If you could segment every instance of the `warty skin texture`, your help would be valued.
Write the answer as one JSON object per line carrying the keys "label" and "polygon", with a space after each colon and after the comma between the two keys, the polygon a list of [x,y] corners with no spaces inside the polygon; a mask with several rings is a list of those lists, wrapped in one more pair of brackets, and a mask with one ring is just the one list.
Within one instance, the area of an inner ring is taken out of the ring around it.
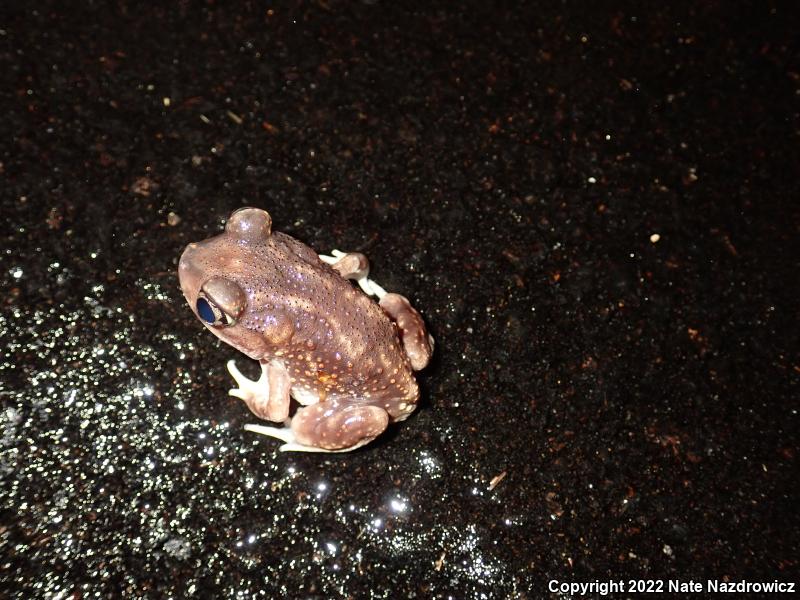
{"label": "warty skin texture", "polygon": [[[194,313],[214,335],[262,364],[264,387],[240,394],[257,416],[279,421],[288,416],[288,391],[301,405],[320,405],[291,420],[289,426],[296,435],[290,439],[275,435],[289,443],[340,451],[365,444],[384,429],[388,421],[404,420],[414,409],[420,392],[412,371],[427,365],[432,349],[421,318],[404,297],[385,293],[379,305],[345,278],[365,278],[364,257],[351,254],[331,267],[307,246],[285,234],[271,231],[271,219],[265,211],[248,208],[234,212],[222,234],[188,246],[180,259],[179,275],[182,291]],[[346,430],[360,428],[372,435],[366,441]],[[358,273],[346,272],[358,262]]]}

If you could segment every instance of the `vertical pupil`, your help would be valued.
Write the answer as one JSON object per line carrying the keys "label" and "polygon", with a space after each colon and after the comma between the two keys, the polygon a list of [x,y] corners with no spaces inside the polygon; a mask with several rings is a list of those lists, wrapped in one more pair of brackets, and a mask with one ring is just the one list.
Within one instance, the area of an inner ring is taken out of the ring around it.
{"label": "vertical pupil", "polygon": [[196,305],[197,311],[200,317],[205,321],[212,324],[216,321],[214,311],[209,302],[204,298],[198,298]]}

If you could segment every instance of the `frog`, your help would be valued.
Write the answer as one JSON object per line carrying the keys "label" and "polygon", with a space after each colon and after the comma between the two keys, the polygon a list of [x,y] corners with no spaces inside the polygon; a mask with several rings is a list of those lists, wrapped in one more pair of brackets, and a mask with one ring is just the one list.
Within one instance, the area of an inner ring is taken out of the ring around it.
{"label": "frog", "polygon": [[266,210],[245,206],[231,213],[221,234],[186,246],[177,264],[180,289],[196,317],[213,335],[260,364],[261,375],[256,381],[243,375],[233,359],[226,364],[235,384],[228,394],[243,401],[255,417],[276,425],[246,424],[243,429],[281,440],[280,451],[327,452],[349,452],[370,443],[395,422],[403,421],[413,413],[421,396],[415,373],[430,364],[435,342],[422,317],[405,295],[389,292],[369,278],[370,264],[364,253],[334,250],[329,254],[319,254],[298,239],[272,229],[272,218]]}

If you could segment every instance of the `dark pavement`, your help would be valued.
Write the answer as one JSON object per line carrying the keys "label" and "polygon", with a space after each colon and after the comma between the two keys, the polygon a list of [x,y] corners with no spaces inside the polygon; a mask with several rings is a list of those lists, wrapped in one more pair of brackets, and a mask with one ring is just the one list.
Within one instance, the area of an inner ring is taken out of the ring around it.
{"label": "dark pavement", "polygon": [[[210,2],[149,4],[44,2],[0,7],[0,128],[0,290],[0,589],[6,597],[536,598],[548,595],[548,583],[639,579],[799,581],[798,459],[800,152],[800,11],[791,3],[671,3],[645,11],[639,3],[530,3],[514,10],[441,3],[414,10],[392,2],[320,2],[291,5]],[[230,211],[246,204],[268,209],[276,227],[323,252],[335,247],[367,253],[377,282],[412,299],[438,340],[435,360],[420,376],[424,402],[412,417],[363,450],[343,455],[280,454],[277,442],[241,430],[252,418],[243,403],[229,396],[225,360],[235,357],[252,376],[256,367],[201,328],[180,294],[174,270],[184,245],[219,232]]]}

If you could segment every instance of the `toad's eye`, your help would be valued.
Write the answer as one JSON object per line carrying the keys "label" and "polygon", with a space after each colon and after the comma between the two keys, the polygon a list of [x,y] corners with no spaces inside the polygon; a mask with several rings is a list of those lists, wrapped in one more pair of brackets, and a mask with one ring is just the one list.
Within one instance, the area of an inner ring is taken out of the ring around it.
{"label": "toad's eye", "polygon": [[201,295],[197,300],[196,305],[197,313],[204,321],[213,326],[228,326],[234,323],[234,320],[211,300]]}
{"label": "toad's eye", "polygon": [[243,313],[246,307],[246,295],[244,291],[235,281],[222,277],[211,277],[202,287],[199,291],[195,307],[198,315],[204,322],[215,327],[225,327],[234,325]]}

